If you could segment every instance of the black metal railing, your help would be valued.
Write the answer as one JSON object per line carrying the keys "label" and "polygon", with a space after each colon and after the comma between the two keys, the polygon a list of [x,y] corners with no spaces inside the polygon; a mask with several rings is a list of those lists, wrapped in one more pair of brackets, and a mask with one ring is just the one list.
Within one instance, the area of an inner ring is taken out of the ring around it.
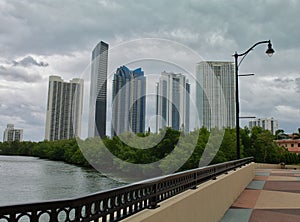
{"label": "black metal railing", "polygon": [[42,202],[7,206],[0,206],[0,222],[21,222],[25,221],[40,222],[73,221],[77,222],[79,221],[110,222],[119,221],[140,211],[146,208],[154,208],[158,207],[158,203],[189,189],[195,189],[197,185],[211,179],[215,179],[219,175],[247,164],[253,161],[253,157],[241,159],[209,166],[164,176],[147,180],[106,191],[101,192],[78,198]]}

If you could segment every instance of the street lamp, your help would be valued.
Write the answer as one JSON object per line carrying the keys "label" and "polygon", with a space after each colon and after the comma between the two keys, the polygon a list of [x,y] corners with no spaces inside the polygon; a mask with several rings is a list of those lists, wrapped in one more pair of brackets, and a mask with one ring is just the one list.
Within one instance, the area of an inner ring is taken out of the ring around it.
{"label": "street lamp", "polygon": [[[240,126],[239,121],[239,96],[238,79],[239,75],[238,74],[238,69],[241,63],[249,52],[254,49],[257,45],[264,44],[268,43],[268,48],[266,51],[267,55],[271,57],[275,51],[274,50],[272,47],[271,41],[269,40],[267,41],[261,41],[256,43],[246,51],[244,53],[238,54],[236,51],[234,55],[233,55],[235,59],[235,70],[236,88],[236,153],[237,159],[240,159],[240,134],[239,130]],[[241,57],[242,55],[242,58],[239,63],[238,61],[238,57]]]}

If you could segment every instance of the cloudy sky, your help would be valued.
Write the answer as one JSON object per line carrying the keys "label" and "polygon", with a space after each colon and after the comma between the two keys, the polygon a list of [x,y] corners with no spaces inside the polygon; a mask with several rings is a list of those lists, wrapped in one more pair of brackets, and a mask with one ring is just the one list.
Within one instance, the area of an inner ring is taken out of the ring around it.
{"label": "cloudy sky", "polygon": [[[205,60],[212,60],[233,61],[232,55],[234,51],[243,52],[258,41],[271,39],[276,53],[270,58],[264,53],[266,45],[257,46],[247,57],[240,67],[240,73],[255,73],[254,77],[240,77],[241,116],[272,117],[279,120],[279,127],[288,132],[296,132],[300,124],[300,61],[300,23],[300,1],[294,0],[257,0],[253,1],[233,0],[212,0],[208,1],[200,0],[154,0],[150,1],[142,0],[91,0],[83,1],[67,0],[63,1],[55,0],[37,0],[33,1],[21,0],[0,0],[0,132],[4,131],[6,124],[11,123],[17,128],[24,128],[24,140],[40,141],[44,139],[48,82],[49,75],[60,75],[66,80],[76,77],[82,77],[86,79],[88,84],[89,66],[92,50],[97,43],[102,40],[110,44],[111,48],[139,39],[150,38],[169,40],[192,50]],[[168,57],[165,50],[161,50],[158,54],[163,54],[164,59]],[[82,127],[87,128],[85,122]]]}

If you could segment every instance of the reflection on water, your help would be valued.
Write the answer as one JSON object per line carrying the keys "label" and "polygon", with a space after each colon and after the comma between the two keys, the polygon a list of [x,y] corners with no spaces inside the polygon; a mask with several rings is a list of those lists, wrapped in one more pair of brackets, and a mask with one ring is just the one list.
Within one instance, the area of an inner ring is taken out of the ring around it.
{"label": "reflection on water", "polygon": [[106,177],[93,170],[79,167],[61,162],[44,160],[33,157],[9,156],[0,156],[0,205],[7,205],[28,202],[35,202],[56,199],[68,198],[86,195],[87,194],[109,189],[123,185],[122,183],[116,181]]}

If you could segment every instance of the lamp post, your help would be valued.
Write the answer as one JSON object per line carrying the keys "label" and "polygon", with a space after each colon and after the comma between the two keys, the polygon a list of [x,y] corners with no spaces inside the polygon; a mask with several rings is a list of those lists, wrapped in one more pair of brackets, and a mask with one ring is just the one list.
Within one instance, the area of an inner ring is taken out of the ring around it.
{"label": "lamp post", "polygon": [[[254,49],[257,45],[264,44],[268,44],[268,49],[267,47],[266,53],[271,57],[274,52],[275,52],[273,48],[270,40],[267,41],[261,41],[256,43],[246,51],[244,53],[238,54],[236,51],[234,55],[233,54],[235,61],[235,70],[236,90],[236,153],[237,159],[240,159],[240,135],[239,128],[240,130],[239,117],[239,88],[238,79],[239,75],[238,73],[238,69],[241,63],[249,52]],[[238,57],[242,57],[242,58],[239,63],[238,61]]]}

